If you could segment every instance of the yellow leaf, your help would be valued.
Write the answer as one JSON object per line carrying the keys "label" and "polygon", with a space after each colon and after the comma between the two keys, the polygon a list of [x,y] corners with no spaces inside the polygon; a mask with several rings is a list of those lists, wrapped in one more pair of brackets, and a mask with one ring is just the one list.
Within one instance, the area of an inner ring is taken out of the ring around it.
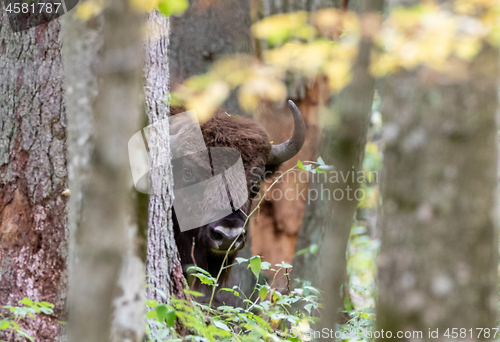
{"label": "yellow leaf", "polygon": [[307,319],[303,319],[299,321],[297,325],[292,325],[292,330],[298,333],[297,334],[297,335],[302,337],[301,340],[304,341],[311,341],[311,337],[309,335],[311,328],[309,324]]}
{"label": "yellow leaf", "polygon": [[76,17],[83,21],[86,21],[98,15],[102,12],[103,8],[102,2],[99,0],[88,0],[86,1],[81,3],[76,9]]}
{"label": "yellow leaf", "polygon": [[199,94],[191,97],[186,101],[186,107],[189,109],[194,109],[197,115],[200,122],[204,122],[209,119],[212,114],[223,102],[227,98],[229,94],[230,90],[229,86],[225,82],[219,81],[213,83],[209,85],[207,89]]}
{"label": "yellow leaf", "polygon": [[328,79],[331,90],[335,91],[339,91],[349,83],[351,79],[350,69],[351,65],[345,61],[332,61],[325,66],[325,72],[328,77]]}
{"label": "yellow leaf", "polygon": [[238,91],[238,98],[243,108],[248,111],[254,111],[257,107],[257,106],[261,99],[270,101],[279,102],[284,101],[286,94],[286,86],[280,81],[276,79],[263,77],[255,77],[248,80],[242,84]]}
{"label": "yellow leaf", "polygon": [[481,48],[481,42],[477,38],[471,37],[463,37],[456,40],[455,47],[454,46],[456,56],[463,59],[467,61],[471,61],[477,54]]}
{"label": "yellow leaf", "polygon": [[328,35],[334,38],[341,31],[343,27],[342,22],[342,12],[336,9],[330,8],[322,9],[317,11],[314,15],[314,22],[318,28],[320,33],[324,36]]}
{"label": "yellow leaf", "polygon": [[307,19],[308,13],[303,11],[293,12],[294,13],[281,14],[268,17],[259,22],[255,23],[252,27],[252,33],[256,38],[269,40],[276,42],[282,41],[298,33],[307,23]]}
{"label": "yellow leaf", "polygon": [[397,59],[394,54],[372,54],[373,58],[373,61],[370,66],[370,71],[373,76],[378,77],[382,77],[390,73],[396,72],[400,67]]}
{"label": "yellow leaf", "polygon": [[360,31],[360,25],[357,14],[353,12],[348,12],[344,14],[343,21],[343,27],[345,31],[347,31],[359,33]]}
{"label": "yellow leaf", "polygon": [[412,41],[408,41],[400,46],[398,49],[399,55],[399,62],[401,66],[409,70],[415,68],[420,62],[419,56],[420,51],[420,47],[417,42]]}
{"label": "yellow leaf", "polygon": [[368,153],[377,154],[377,156],[379,152],[378,150],[378,146],[374,143],[370,142],[366,144],[365,151]]}
{"label": "yellow leaf", "polygon": [[135,11],[140,12],[149,12],[156,8],[157,8],[158,4],[159,4],[159,0],[129,0],[129,2],[131,6]]}

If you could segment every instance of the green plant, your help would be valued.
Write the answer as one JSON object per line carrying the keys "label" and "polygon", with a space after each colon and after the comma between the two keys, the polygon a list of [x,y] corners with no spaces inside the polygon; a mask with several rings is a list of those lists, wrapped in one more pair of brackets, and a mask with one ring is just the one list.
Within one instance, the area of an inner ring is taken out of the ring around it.
{"label": "green plant", "polygon": [[[282,271],[288,280],[293,266],[284,262],[273,266],[269,263],[262,260],[260,256],[254,256],[250,258],[236,258],[234,264],[226,265],[227,254],[217,277],[213,277],[208,271],[196,266],[189,267],[188,272],[203,284],[212,287],[211,297],[208,305],[187,300],[171,299],[171,305],[162,304],[154,300],[148,300],[146,304],[151,308],[147,315],[149,341],[211,341],[298,341],[302,340],[293,332],[301,331],[307,334],[312,324],[316,323],[315,311],[320,308],[320,292],[307,281],[299,281],[291,290],[289,285],[287,293],[282,293],[273,288],[276,277]],[[219,288],[219,278],[222,271],[237,264],[246,264],[257,279],[252,292],[248,297],[237,285],[231,288]],[[337,331],[350,331],[354,329],[372,329],[374,316],[372,308],[354,309],[349,301],[345,308],[351,319],[344,325],[335,327]],[[298,161],[296,166],[286,171],[276,178],[267,191],[271,189],[284,175],[294,170],[302,170],[314,173],[330,170],[334,167],[326,165],[320,156],[316,162],[304,162]],[[222,306],[212,309],[212,301],[217,290],[230,292],[235,296],[243,299],[244,307]],[[258,282],[263,269],[275,272],[271,282]],[[182,337],[177,334],[175,328],[176,320],[189,331],[188,335]],[[297,252],[297,255],[317,252],[319,246],[313,245]],[[244,226],[248,223],[249,217],[258,210],[265,196],[263,196],[248,216]],[[197,292],[186,290],[187,294],[195,297],[203,295]],[[157,329],[150,329],[153,325]]]}
{"label": "green plant", "polygon": [[10,311],[11,315],[7,316],[0,313],[0,332],[11,341],[15,338],[18,339],[23,338],[32,341],[36,341],[33,337],[29,335],[25,329],[20,326],[20,322],[24,320],[27,317],[35,318],[37,314],[43,313],[49,315],[53,314],[53,309],[54,305],[48,302],[42,301],[43,302],[33,301],[26,297],[25,297],[19,302],[24,306],[14,306],[8,305],[1,307]]}
{"label": "green plant", "polygon": [[[293,171],[301,169],[301,170],[315,174],[323,172],[333,169],[333,166],[326,165],[321,156],[315,161],[306,161],[306,166],[302,161],[298,160],[296,165],[282,173],[273,182],[266,190],[266,194],[272,189],[274,185],[280,181],[285,175]],[[222,265],[223,265],[220,269],[216,278],[211,277],[209,273],[198,267],[190,268],[193,270],[199,272],[193,275],[199,279],[200,279],[201,283],[212,287],[212,293],[208,307],[212,307],[212,303],[216,289],[219,285],[218,282],[221,275],[222,271],[232,266],[233,265],[226,265],[227,257],[237,240],[238,235],[228,249],[223,260]],[[262,203],[266,196],[264,194],[260,199],[255,207],[246,218],[243,227],[245,229],[251,216],[260,209]],[[258,259],[250,258],[250,263],[249,267],[251,267],[254,274],[256,274],[257,265],[260,265],[260,258]],[[237,258],[237,263],[240,263],[241,258]]]}
{"label": "green plant", "polygon": [[[172,305],[165,305],[149,299],[146,304],[153,309],[147,313],[148,324],[157,326],[156,332],[152,334],[152,329],[148,329],[149,341],[165,341],[167,336],[175,336],[166,341],[240,341],[300,341],[290,335],[290,329],[302,325],[309,325],[317,321],[312,315],[313,311],[319,308],[319,291],[306,282],[299,283],[297,287],[287,293],[282,293],[272,288],[275,277],[271,283],[260,284],[257,280],[252,293],[248,298],[239,287],[227,288],[221,288],[220,291],[227,291],[238,297],[243,297],[244,308],[229,306],[221,306],[217,308],[187,300],[172,299]],[[237,258],[237,264],[248,263],[248,267],[258,280],[262,270],[270,270],[277,274],[284,270],[287,277],[293,266],[283,262],[272,267],[270,263],[262,261],[259,255],[249,259]],[[218,280],[201,268],[193,267],[194,275],[205,284],[212,285]],[[174,327],[176,318],[182,326],[189,330],[189,334],[182,338],[176,334]],[[201,294],[193,291],[185,290],[190,296],[201,296]]]}

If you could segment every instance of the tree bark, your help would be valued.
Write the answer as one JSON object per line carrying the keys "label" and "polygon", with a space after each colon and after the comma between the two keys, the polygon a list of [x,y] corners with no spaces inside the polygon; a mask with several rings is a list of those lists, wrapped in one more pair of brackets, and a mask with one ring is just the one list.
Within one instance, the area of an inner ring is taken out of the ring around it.
{"label": "tree bark", "polygon": [[[495,118],[498,106],[497,83],[499,58],[497,49],[486,46],[471,64],[469,79],[457,80],[422,67],[414,72],[401,72],[385,80],[382,95],[382,109],[386,146],[384,162],[383,198],[378,282],[379,288],[377,307],[377,330],[423,332],[423,341],[442,339],[447,328],[472,329],[473,335],[467,330],[466,337],[469,341],[486,340],[476,328],[496,328],[497,296],[498,239],[496,210],[497,168],[497,127]],[[429,329],[438,332],[435,336],[429,336]]]}
{"label": "tree bark", "polygon": [[67,220],[66,216],[67,198],[62,194],[67,186],[66,151],[66,117],[63,98],[63,80],[61,56],[60,23],[56,20],[22,32],[13,33],[8,23],[7,13],[2,11],[0,19],[0,68],[2,72],[0,84],[0,271],[0,304],[18,306],[23,296],[38,301],[47,301],[55,304],[54,315],[39,314],[35,319],[27,319],[24,327],[38,341],[57,340],[61,329],[58,320],[66,320],[65,302],[68,278],[66,269],[67,251]]}
{"label": "tree bark", "polygon": [[[72,92],[69,97],[72,104],[81,105],[84,114],[77,113],[78,107],[71,109],[71,142],[77,144],[70,149],[76,179],[71,179],[76,197],[71,219],[74,232],[73,269],[71,276],[69,341],[139,341],[143,338],[144,290],[144,276],[143,265],[135,254],[134,237],[136,233],[136,225],[131,216],[132,205],[130,168],[126,143],[139,128],[140,108],[140,69],[142,60],[141,29],[141,15],[129,8],[128,2],[116,0],[109,3],[102,16],[85,23],[67,20],[75,27],[68,27],[68,82]],[[78,134],[76,126],[83,122],[84,133]],[[96,46],[100,47],[100,58],[94,58]],[[98,25],[101,19],[103,24],[102,31],[92,25]],[[92,142],[92,149],[80,146]],[[81,166],[86,160],[91,164],[87,168]],[[95,76],[86,75],[90,68]],[[78,203],[80,194],[85,201]],[[81,32],[80,40],[74,36]],[[87,104],[93,100],[92,108]],[[91,123],[92,135],[89,139]]]}
{"label": "tree bark", "polygon": [[150,124],[163,124],[163,130],[159,131],[153,130],[149,142],[149,151],[151,174],[151,194],[149,198],[149,212],[147,250],[147,271],[148,279],[147,298],[156,300],[161,303],[171,303],[171,298],[186,298],[184,292],[185,282],[173,231],[172,211],[173,201],[173,180],[168,128],[169,106],[167,100],[169,81],[168,49],[169,45],[169,19],[155,11],[149,14],[148,26],[149,33],[145,46],[146,53],[145,63],[143,68],[145,77],[146,111]]}

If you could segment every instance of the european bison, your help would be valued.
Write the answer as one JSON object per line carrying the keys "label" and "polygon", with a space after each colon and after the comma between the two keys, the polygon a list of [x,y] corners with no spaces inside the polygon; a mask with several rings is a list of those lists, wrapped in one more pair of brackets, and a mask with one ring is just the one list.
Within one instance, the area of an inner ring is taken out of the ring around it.
{"label": "european bison", "polygon": [[[181,232],[179,221],[174,209],[174,232],[181,259],[182,265],[196,264],[209,272],[213,277],[217,276],[228,248],[235,242],[232,249],[228,254],[227,264],[233,263],[237,253],[245,246],[245,235],[244,224],[252,204],[252,200],[259,191],[261,182],[265,172],[271,170],[276,170],[278,166],[298,153],[304,143],[305,135],[305,125],[300,112],[293,102],[289,101],[294,120],[294,131],[292,136],[288,141],[278,145],[272,145],[268,134],[260,124],[247,118],[229,116],[225,113],[219,113],[200,126],[205,145],[209,152],[211,147],[223,147],[235,149],[241,154],[246,181],[246,189],[244,205],[234,207],[234,193],[225,193],[231,201],[232,211],[229,215],[199,227]],[[176,159],[174,150],[174,190],[201,182],[217,174],[214,170],[218,166],[213,160],[213,153],[209,154],[205,151],[188,155],[183,158]],[[193,140],[182,124],[178,122],[177,127],[171,127],[171,133],[176,145],[184,147],[189,144],[194,145]],[[212,204],[220,200],[214,189],[207,187],[203,193],[198,195],[203,198],[196,199],[190,198],[191,203]],[[222,271],[220,281],[224,282],[229,277],[229,269]],[[206,293],[210,292],[196,281],[195,290]],[[192,208],[200,212],[206,211],[205,215],[210,215],[209,209],[203,208]]]}

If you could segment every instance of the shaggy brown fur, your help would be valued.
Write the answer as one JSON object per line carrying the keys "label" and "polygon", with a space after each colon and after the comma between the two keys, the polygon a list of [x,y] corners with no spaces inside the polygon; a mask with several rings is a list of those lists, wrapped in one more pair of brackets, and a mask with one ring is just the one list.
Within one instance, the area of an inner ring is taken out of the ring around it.
{"label": "shaggy brown fur", "polygon": [[241,154],[246,175],[247,181],[252,178],[252,168],[264,168],[271,149],[271,145],[269,136],[263,127],[258,123],[250,119],[238,117],[230,117],[224,113],[215,116],[202,125],[202,132],[207,147],[230,147],[238,150]]}
{"label": "shaggy brown fur", "polygon": [[[242,228],[251,206],[251,201],[258,191],[265,169],[267,159],[271,149],[270,139],[266,131],[259,123],[246,118],[229,116],[224,113],[218,113],[201,126],[203,137],[207,148],[214,147],[227,147],[235,149],[240,152],[245,172],[249,199],[241,209],[218,221],[214,224],[221,224],[226,227]],[[181,232],[174,210],[174,232],[181,259],[182,265],[194,264],[207,270],[212,276],[216,277],[222,265],[224,255],[211,253],[209,225]],[[205,201],[217,201],[217,195],[208,191],[205,195]],[[196,163],[206,168],[208,164],[204,158],[196,157]],[[208,293],[208,289],[198,283],[195,289],[201,292]],[[224,282],[229,276],[228,270],[224,270],[219,281]],[[238,251],[229,254],[228,264],[233,263]],[[172,114],[183,113],[185,109],[176,107],[171,110]],[[195,244],[193,249],[193,239]]]}

